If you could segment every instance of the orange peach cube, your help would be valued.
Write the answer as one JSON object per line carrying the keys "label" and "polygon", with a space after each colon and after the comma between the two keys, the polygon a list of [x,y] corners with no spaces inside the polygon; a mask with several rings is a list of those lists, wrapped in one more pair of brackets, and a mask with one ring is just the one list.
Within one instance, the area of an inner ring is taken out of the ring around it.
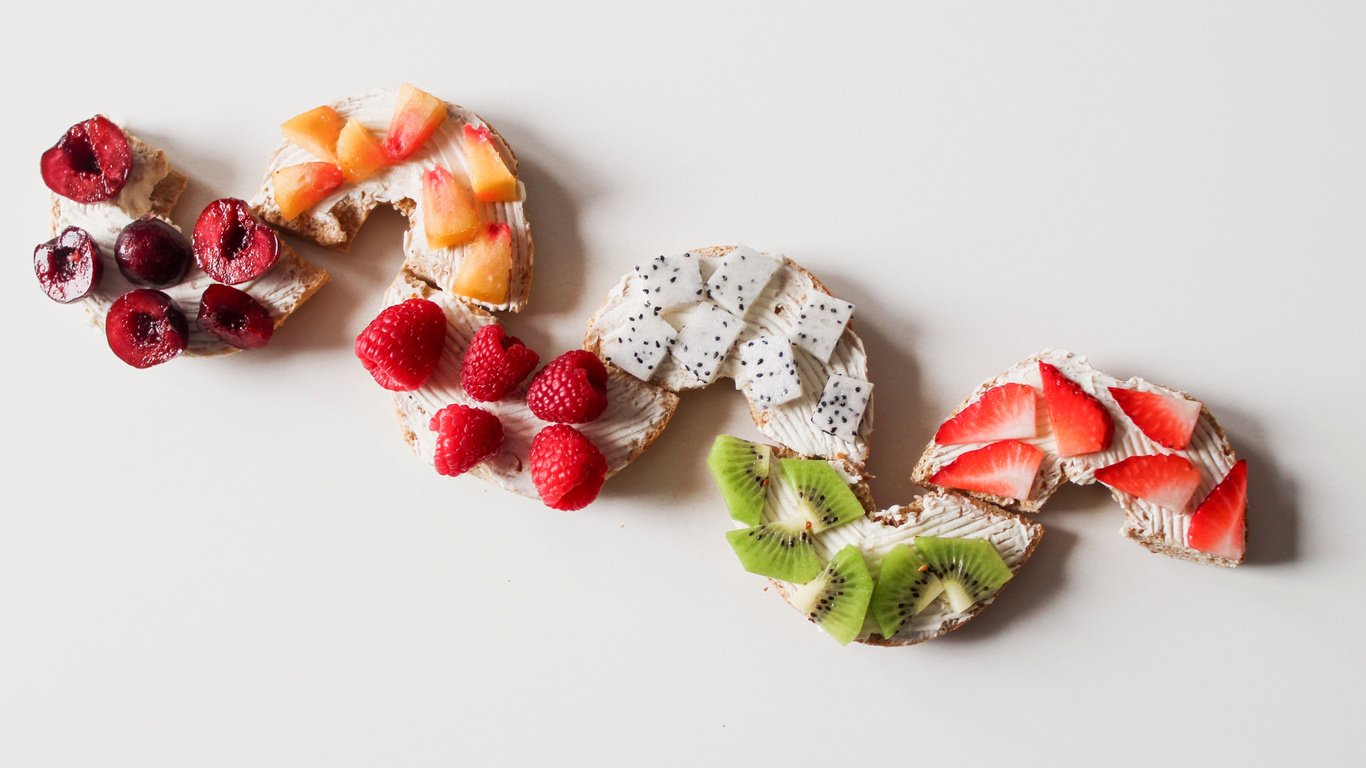
{"label": "orange peach cube", "polygon": [[330,162],[336,162],[335,152],[341,125],[340,115],[332,107],[324,105],[305,112],[283,123],[281,129],[284,137],[320,159]]}
{"label": "orange peach cube", "polygon": [[471,193],[445,167],[437,166],[424,171],[422,182],[423,223],[428,243],[432,248],[448,248],[468,242],[478,234],[480,225],[478,213]]}
{"label": "orange peach cube", "polygon": [[465,152],[471,183],[476,199],[481,202],[507,202],[519,200],[520,194],[516,178],[509,170],[500,153],[497,144],[488,128],[466,124],[463,128]]}
{"label": "orange peach cube", "polygon": [[445,102],[409,84],[404,84],[400,89],[395,110],[383,146],[390,163],[395,163],[404,160],[421,148],[447,118],[448,110]]}
{"label": "orange peach cube", "polygon": [[350,183],[358,183],[369,177],[378,169],[386,165],[386,156],[378,140],[358,121],[350,120],[345,123],[337,140],[337,159],[346,181]]}
{"label": "orange peach cube", "polygon": [[331,163],[313,162],[286,167],[276,171],[272,175],[275,202],[285,220],[290,221],[325,198],[344,182],[344,178],[341,169]]}
{"label": "orange peach cube", "polygon": [[508,300],[512,263],[512,235],[510,227],[504,223],[492,223],[483,229],[475,240],[466,247],[463,263],[452,285],[453,292],[475,300],[491,304],[503,304]]}

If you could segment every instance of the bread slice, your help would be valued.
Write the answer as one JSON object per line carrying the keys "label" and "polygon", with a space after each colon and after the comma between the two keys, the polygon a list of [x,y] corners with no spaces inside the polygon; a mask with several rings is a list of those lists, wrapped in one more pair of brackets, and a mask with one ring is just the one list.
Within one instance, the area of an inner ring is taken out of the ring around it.
{"label": "bread slice", "polygon": [[[1017,500],[976,493],[970,495],[1004,507],[1036,513],[1065,481],[1088,486],[1095,482],[1094,471],[1135,455],[1174,453],[1186,457],[1200,472],[1201,482],[1193,498],[1197,501],[1206,497],[1237,460],[1223,430],[1208,409],[1202,406],[1190,444],[1185,451],[1170,451],[1151,440],[1125,415],[1109,392],[1110,386],[1153,392],[1195,401],[1191,395],[1134,377],[1123,381],[1094,369],[1083,356],[1061,350],[1046,350],[1020,362],[981,385],[954,411],[955,415],[993,387],[1012,382],[1042,388],[1037,365],[1041,361],[1054,365],[1099,401],[1110,414],[1116,432],[1106,451],[1069,458],[1059,458],[1046,410],[1040,402],[1038,437],[1023,441],[1035,445],[1046,453],[1029,499]],[[1110,491],[1126,515],[1121,533],[1154,552],[1186,560],[1231,567],[1242,561],[1206,554],[1185,545],[1191,510],[1175,512],[1114,489]],[[931,441],[912,472],[915,482],[936,488],[931,479],[936,472],[963,453],[980,448],[983,444],[943,446]]]}
{"label": "bread slice", "polygon": [[[124,227],[136,219],[149,214],[167,220],[187,185],[187,177],[172,167],[163,151],[151,147],[125,130],[134,157],[129,177],[121,192],[111,200],[85,205],[54,194],[52,198],[52,230],[54,235],[72,225],[86,230],[99,246],[104,264],[101,284],[83,303],[95,324],[102,328],[110,306],[123,294],[138,287],[121,275],[115,260],[115,241]],[[327,280],[327,274],[306,261],[282,241],[279,262],[267,273],[254,281],[236,286],[261,302],[271,313],[277,328]],[[214,281],[193,263],[184,278],[176,285],[162,289],[184,313],[191,327],[185,357],[200,357],[230,354],[240,350],[198,330],[195,324],[202,292]]]}
{"label": "bread slice", "polygon": [[[783,405],[765,406],[745,397],[753,421],[762,434],[799,454],[825,458],[839,463],[846,474],[861,477],[871,446],[873,403],[869,403],[855,440],[845,440],[818,430],[810,421],[826,380],[835,373],[870,381],[867,352],[851,321],[838,342],[828,364],[803,353],[797,355],[803,395]],[[828,288],[810,272],[787,257],[775,256],[782,263],[767,287],[745,315],[746,326],[726,362],[721,367],[717,382],[730,377],[740,389],[736,348],[757,336],[768,334],[786,337],[796,322],[796,315],[807,297],[814,294],[832,295]],[[633,270],[614,286],[588,323],[583,347],[602,356],[603,337],[621,326],[636,309],[637,277]],[[670,356],[656,369],[651,381],[675,393],[705,386]],[[713,246],[688,251],[698,260],[704,282],[717,268],[721,261],[735,246]]]}
{"label": "bread slice", "polygon": [[[254,210],[266,220],[312,242],[339,251],[346,251],[370,215],[381,205],[391,206],[409,219],[409,227],[404,237],[404,270],[448,292],[465,257],[465,247],[434,249],[427,245],[420,204],[422,170],[439,163],[458,177],[467,176],[462,134],[464,124],[488,127],[510,171],[518,173],[517,158],[501,135],[473,112],[448,102],[448,119],[418,152],[403,162],[380,170],[360,184],[345,184],[327,199],[292,220],[285,220],[274,198],[273,173],[281,168],[320,160],[289,141],[283,142],[272,156],[260,188],[251,201]],[[512,202],[480,204],[482,222],[507,222],[513,233],[513,266],[507,302],[500,304],[477,303],[489,310],[520,312],[529,301],[534,260],[533,240],[522,200]],[[377,90],[331,103],[344,120],[355,120],[380,136],[387,130],[396,105],[397,90]]]}

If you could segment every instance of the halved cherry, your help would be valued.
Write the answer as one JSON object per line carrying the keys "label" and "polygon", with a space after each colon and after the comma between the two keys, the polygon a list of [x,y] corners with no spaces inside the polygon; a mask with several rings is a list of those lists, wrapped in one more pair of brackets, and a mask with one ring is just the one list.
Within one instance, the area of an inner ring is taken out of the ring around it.
{"label": "halved cherry", "polygon": [[229,285],[234,285],[256,279],[270,270],[278,260],[281,248],[279,236],[271,227],[257,219],[247,204],[240,199],[224,198],[209,203],[201,213],[193,230],[193,252],[196,263],[213,279]]}
{"label": "halved cherry", "polygon": [[40,164],[43,180],[47,187],[57,194],[80,203],[92,203],[111,199],[122,190],[131,172],[133,162],[131,148],[127,137],[119,127],[103,116],[97,115],[69,128],[57,144],[43,153]]}
{"label": "halved cherry", "polygon": [[212,284],[204,292],[201,298],[197,322],[199,329],[234,347],[241,349],[252,349],[265,346],[271,339],[274,329],[274,322],[268,309],[246,292],[226,285]]}
{"label": "halved cherry", "polygon": [[188,325],[184,315],[167,294],[154,289],[138,289],[125,294],[112,304],[105,321],[107,341],[112,351],[123,361],[136,368],[143,369],[163,363],[180,355],[186,349],[188,338]]}
{"label": "halved cherry", "polygon": [[47,296],[55,301],[68,303],[87,297],[98,285],[103,274],[102,255],[97,244],[85,230],[75,227],[67,227],[55,238],[36,247],[34,257],[36,275]]}

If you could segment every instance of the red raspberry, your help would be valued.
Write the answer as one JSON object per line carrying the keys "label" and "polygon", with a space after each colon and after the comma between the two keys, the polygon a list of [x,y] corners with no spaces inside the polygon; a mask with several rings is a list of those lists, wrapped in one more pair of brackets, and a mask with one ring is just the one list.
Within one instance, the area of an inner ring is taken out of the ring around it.
{"label": "red raspberry", "polygon": [[554,359],[538,373],[529,386],[527,400],[530,410],[538,417],[546,421],[565,423],[584,423],[598,418],[607,407],[606,385],[608,376],[606,368],[597,356],[585,350],[573,350]]}
{"label": "red raspberry", "polygon": [[463,474],[481,462],[497,453],[503,443],[504,435],[502,424],[496,416],[486,410],[457,404],[445,407],[430,420],[429,428],[438,433],[435,450],[435,469],[440,474],[450,476]]}
{"label": "red raspberry", "polygon": [[498,324],[489,324],[480,328],[471,341],[463,360],[460,375],[461,387],[474,399],[485,402],[491,402],[501,400],[521,383],[535,368],[539,361],[539,355],[527,347],[516,337],[505,337],[504,329]]}
{"label": "red raspberry", "polygon": [[434,371],[441,355],[447,326],[445,314],[439,306],[429,300],[414,298],[385,309],[360,333],[355,342],[355,354],[381,387],[393,391],[410,391],[422,386]]}
{"label": "red raspberry", "polygon": [[544,503],[551,508],[562,510],[576,510],[585,507],[597,497],[606,475],[607,463],[600,451],[579,430],[564,424],[554,424],[540,431],[531,442],[530,461],[532,479]]}

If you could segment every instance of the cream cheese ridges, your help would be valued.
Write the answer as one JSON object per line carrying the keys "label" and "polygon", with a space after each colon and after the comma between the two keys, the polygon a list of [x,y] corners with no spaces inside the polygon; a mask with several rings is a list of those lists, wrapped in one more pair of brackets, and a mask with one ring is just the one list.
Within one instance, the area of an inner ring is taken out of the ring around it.
{"label": "cream cheese ridges", "polygon": [[[72,225],[86,230],[100,247],[104,269],[100,286],[83,302],[96,324],[102,327],[111,304],[128,291],[143,287],[130,283],[119,270],[114,257],[116,238],[127,224],[153,211],[153,191],[174,172],[162,152],[152,150],[140,141],[129,136],[134,158],[129,179],[114,200],[83,205],[54,194],[54,234]],[[250,294],[269,310],[277,326],[326,280],[326,274],[309,264],[287,247],[283,246],[279,262],[266,274],[255,280],[234,286]],[[208,356],[232,353],[240,350],[198,330],[195,324],[202,292],[215,281],[192,263],[184,278],[177,285],[158,289],[166,293],[185,314],[191,330],[185,356]]]}
{"label": "cream cheese ridges", "polygon": [[[421,197],[423,169],[437,163],[447,168],[457,178],[468,184],[467,164],[463,147],[463,126],[488,127],[476,114],[456,105],[448,104],[449,117],[419,151],[400,164],[380,169],[373,176],[357,184],[345,184],[327,198],[291,222],[283,222],[274,208],[271,173],[281,168],[319,160],[303,148],[286,141],[275,151],[261,186],[251,203],[272,221],[299,234],[326,233],[326,238],[317,238],[324,246],[348,243],[355,223],[338,218],[365,217],[376,207],[387,204],[398,208],[408,216],[409,228],[404,237],[405,269],[448,291],[463,262],[466,246],[438,249],[428,247],[423,225]],[[518,182],[522,200],[496,203],[478,203],[481,222],[509,224],[513,237],[513,271],[509,284],[509,299],[504,304],[480,304],[492,310],[520,311],[529,299],[533,252],[530,227],[524,213],[525,186]],[[382,136],[388,128],[397,97],[396,91],[377,90],[331,104],[345,120],[357,120],[374,134]]]}

